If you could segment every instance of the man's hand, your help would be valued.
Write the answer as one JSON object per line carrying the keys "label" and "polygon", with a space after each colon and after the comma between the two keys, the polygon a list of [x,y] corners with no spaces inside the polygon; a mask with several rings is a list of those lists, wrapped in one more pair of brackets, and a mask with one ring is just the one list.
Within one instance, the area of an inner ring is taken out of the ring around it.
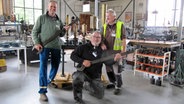
{"label": "man's hand", "polygon": [[[123,59],[126,58],[126,55],[123,55],[122,57]],[[121,53],[127,52],[125,51],[121,51]]]}
{"label": "man's hand", "polygon": [[37,44],[33,47],[38,51],[39,51],[43,48],[41,44]]}
{"label": "man's hand", "polygon": [[70,26],[69,25],[65,25],[67,26],[64,26],[64,28],[66,31],[69,30]]}
{"label": "man's hand", "polygon": [[114,58],[114,61],[119,61],[122,57],[120,53],[117,53]]}
{"label": "man's hand", "polygon": [[84,59],[83,64],[85,67],[90,67],[91,66],[91,62],[89,60],[85,60]]}
{"label": "man's hand", "polygon": [[101,46],[102,50],[106,50],[107,48],[105,44],[101,44]]}

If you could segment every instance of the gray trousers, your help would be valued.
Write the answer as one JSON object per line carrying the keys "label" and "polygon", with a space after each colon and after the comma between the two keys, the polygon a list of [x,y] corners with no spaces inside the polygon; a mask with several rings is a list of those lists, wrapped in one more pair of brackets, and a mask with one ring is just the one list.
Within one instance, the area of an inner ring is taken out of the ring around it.
{"label": "gray trousers", "polygon": [[123,69],[122,68],[122,59],[112,65],[115,76],[116,81],[115,84],[116,82],[116,87],[119,88],[121,87],[123,83],[122,79],[122,75],[121,74]]}
{"label": "gray trousers", "polygon": [[122,75],[121,74],[123,70],[122,67],[122,60],[121,58],[118,62],[112,61],[114,60],[109,60],[103,63],[105,63],[106,67],[107,65],[109,69],[110,68],[110,70],[107,70],[107,66],[106,68],[106,71],[109,79],[110,81],[111,82],[116,84],[116,88],[120,88],[121,87],[123,83],[122,79]]}
{"label": "gray trousers", "polygon": [[73,80],[73,91],[74,99],[78,101],[82,100],[82,91],[84,83],[84,82],[88,82],[90,84],[86,84],[88,85],[86,86],[91,95],[92,95],[100,99],[102,99],[104,95],[104,86],[102,82],[101,81],[101,77],[96,79],[92,79],[87,76],[86,74],[81,71],[78,71],[74,72],[72,76]]}

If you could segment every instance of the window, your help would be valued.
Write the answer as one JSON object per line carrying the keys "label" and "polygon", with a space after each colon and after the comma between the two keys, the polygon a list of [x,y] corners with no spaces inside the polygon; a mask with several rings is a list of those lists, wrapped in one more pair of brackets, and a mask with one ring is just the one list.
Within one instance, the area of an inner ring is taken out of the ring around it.
{"label": "window", "polygon": [[84,1],[83,4],[83,12],[90,12],[90,2],[88,1]]}
{"label": "window", "polygon": [[[147,26],[178,26],[179,24],[180,14],[181,0],[148,0],[148,17]],[[183,24],[184,26],[184,22],[183,20]]]}
{"label": "window", "polygon": [[42,13],[42,0],[14,0],[14,9],[15,15],[16,15],[18,20],[20,21],[23,20],[28,24],[34,24],[36,21],[39,15],[40,16]]}

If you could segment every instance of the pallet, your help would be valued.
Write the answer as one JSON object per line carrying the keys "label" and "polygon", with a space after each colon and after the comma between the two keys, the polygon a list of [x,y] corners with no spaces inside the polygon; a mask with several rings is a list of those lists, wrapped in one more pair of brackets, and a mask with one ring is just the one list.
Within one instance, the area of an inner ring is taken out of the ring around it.
{"label": "pallet", "polygon": [[106,78],[104,74],[102,74],[101,79],[105,86],[106,85],[110,82],[106,79]]}
{"label": "pallet", "polygon": [[[72,87],[72,83],[73,79],[72,78],[72,74],[68,73],[64,73],[64,76],[62,76],[62,73],[57,73],[55,78],[53,82],[51,82],[57,85],[57,88],[64,89],[70,89]],[[101,78],[102,81],[105,85],[108,84],[108,80],[106,79],[105,75],[102,75]]]}
{"label": "pallet", "polygon": [[52,83],[56,84],[58,88],[62,88],[67,85],[72,85],[72,78],[70,73],[64,73],[64,76],[62,76],[62,73],[58,73],[57,75],[56,73],[56,76],[53,82]]}

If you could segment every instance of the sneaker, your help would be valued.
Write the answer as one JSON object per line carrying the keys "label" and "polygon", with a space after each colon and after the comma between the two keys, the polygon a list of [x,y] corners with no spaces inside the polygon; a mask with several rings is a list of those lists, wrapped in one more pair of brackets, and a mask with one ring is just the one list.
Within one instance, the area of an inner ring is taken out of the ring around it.
{"label": "sneaker", "polygon": [[57,85],[55,83],[51,83],[50,82],[49,87],[56,88],[57,88]]}
{"label": "sneaker", "polygon": [[115,88],[115,84],[111,83],[107,85],[106,88],[106,89],[110,89]]}
{"label": "sneaker", "polygon": [[42,94],[40,94],[40,100],[43,101],[48,101],[48,98],[46,94],[44,93]]}
{"label": "sneaker", "polygon": [[78,99],[75,103],[76,104],[84,104],[86,103],[82,100],[79,101]]}
{"label": "sneaker", "polygon": [[119,88],[115,88],[114,93],[114,95],[119,95],[121,93],[121,89]]}

